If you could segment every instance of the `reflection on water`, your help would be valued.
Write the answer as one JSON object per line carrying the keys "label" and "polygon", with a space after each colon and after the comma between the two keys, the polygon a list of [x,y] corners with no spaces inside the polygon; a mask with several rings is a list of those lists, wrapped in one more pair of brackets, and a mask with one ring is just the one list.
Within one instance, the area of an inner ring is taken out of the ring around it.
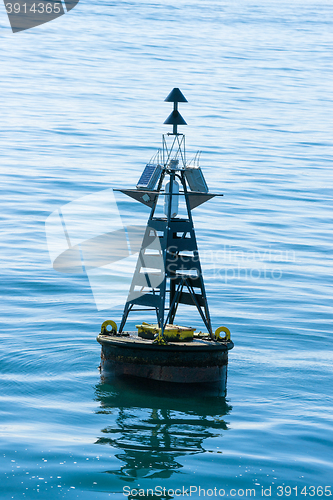
{"label": "reflection on water", "polygon": [[129,481],[134,481],[139,478],[168,478],[183,467],[177,459],[184,456],[212,451],[205,448],[205,439],[220,435],[229,428],[223,417],[229,414],[232,408],[221,393],[219,386],[209,386],[193,387],[181,384],[173,385],[144,380],[130,380],[112,379],[96,385],[96,398],[100,403],[99,413],[109,414],[113,416],[111,425],[100,430],[102,434],[95,444],[108,445],[119,450],[115,455],[121,462],[119,469],[105,471]]}

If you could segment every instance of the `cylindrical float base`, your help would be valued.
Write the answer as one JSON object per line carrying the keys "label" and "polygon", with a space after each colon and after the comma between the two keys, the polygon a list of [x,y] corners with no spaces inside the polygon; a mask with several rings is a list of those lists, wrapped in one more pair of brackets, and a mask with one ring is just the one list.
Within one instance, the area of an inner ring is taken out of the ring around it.
{"label": "cylindrical float base", "polygon": [[119,375],[131,376],[167,382],[184,383],[197,383],[216,382],[226,380],[228,357],[228,352],[233,346],[233,342],[214,342],[206,340],[197,339],[192,342],[176,342],[165,345],[158,345],[149,340],[134,336],[121,337],[105,335],[98,335],[97,340],[102,345],[101,360],[101,368],[104,373],[112,373]]}

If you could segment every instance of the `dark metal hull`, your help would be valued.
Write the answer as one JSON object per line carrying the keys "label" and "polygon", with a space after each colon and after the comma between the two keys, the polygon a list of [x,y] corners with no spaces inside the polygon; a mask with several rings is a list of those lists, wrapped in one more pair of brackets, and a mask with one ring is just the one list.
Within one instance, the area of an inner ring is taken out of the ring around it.
{"label": "dark metal hull", "polygon": [[134,332],[130,332],[130,336],[116,336],[100,334],[97,338],[102,347],[101,356],[101,368],[104,373],[112,372],[117,375],[133,376],[166,382],[185,383],[200,383],[226,381],[228,357],[228,350],[233,348],[233,342],[213,342],[208,340],[196,339],[191,342],[171,342],[166,345],[159,345],[149,340],[138,337]]}

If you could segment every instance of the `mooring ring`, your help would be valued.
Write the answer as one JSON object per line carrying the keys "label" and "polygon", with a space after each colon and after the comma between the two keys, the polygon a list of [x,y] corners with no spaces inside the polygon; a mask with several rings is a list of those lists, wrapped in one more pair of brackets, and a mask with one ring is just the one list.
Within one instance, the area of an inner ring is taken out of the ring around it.
{"label": "mooring ring", "polygon": [[[221,341],[230,341],[230,331],[227,327],[224,326],[218,327],[215,332],[215,336],[216,340]],[[225,333],[225,337],[221,338],[220,333],[223,332]]]}

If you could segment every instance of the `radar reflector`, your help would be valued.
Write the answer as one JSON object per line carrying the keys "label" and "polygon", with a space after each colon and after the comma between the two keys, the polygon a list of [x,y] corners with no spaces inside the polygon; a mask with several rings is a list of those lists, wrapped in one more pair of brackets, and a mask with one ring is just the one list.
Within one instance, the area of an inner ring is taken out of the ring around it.
{"label": "radar reflector", "polygon": [[136,186],[139,189],[146,189],[153,190],[160,176],[162,169],[161,165],[158,164],[148,163],[145,168]]}

